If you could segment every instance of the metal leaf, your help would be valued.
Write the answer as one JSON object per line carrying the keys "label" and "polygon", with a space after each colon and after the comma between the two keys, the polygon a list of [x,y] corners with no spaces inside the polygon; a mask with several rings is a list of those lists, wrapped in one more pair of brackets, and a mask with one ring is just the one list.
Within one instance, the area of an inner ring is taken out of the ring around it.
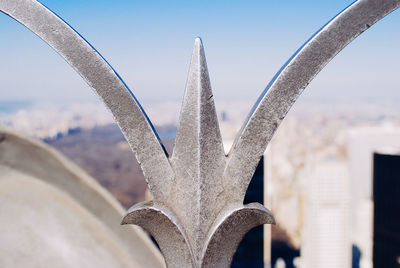
{"label": "metal leaf", "polygon": [[223,196],[222,177],[225,161],[225,155],[212,93],[210,83],[204,52],[200,38],[196,38],[187,83],[185,95],[181,111],[180,120],[171,161],[175,174],[175,179],[170,198],[175,202],[171,205],[185,227],[191,245],[195,254],[200,254],[209,227],[226,200]]}

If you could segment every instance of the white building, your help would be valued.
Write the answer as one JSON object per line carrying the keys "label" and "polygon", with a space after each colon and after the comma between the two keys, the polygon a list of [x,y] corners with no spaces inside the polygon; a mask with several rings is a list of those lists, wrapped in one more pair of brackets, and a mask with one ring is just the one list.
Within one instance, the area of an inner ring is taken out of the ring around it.
{"label": "white building", "polygon": [[326,156],[310,164],[306,167],[302,177],[307,184],[305,191],[306,200],[304,233],[302,237],[301,256],[302,267],[307,268],[335,268],[339,267],[344,268],[351,268],[351,240],[349,234],[349,181],[346,163],[336,158]]}

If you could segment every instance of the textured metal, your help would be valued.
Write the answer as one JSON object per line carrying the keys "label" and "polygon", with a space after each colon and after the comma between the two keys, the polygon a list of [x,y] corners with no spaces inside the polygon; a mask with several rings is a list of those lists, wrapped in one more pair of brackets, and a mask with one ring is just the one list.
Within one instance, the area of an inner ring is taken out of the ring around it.
{"label": "textured metal", "polygon": [[304,89],[321,69],[344,47],[373,24],[400,6],[400,0],[360,0],[355,2],[332,19],[305,43],[278,72],[261,95],[239,133],[229,155],[224,155],[201,39],[196,39],[173,155],[168,158],[149,120],[133,95],[115,72],[93,47],[56,15],[34,0],[0,0],[0,10],[9,15],[33,31],[65,58],[99,95],[113,114],[142,167],[154,200],[150,202],[138,204],[130,208],[123,220],[122,224],[138,224],[150,232],[157,241],[169,267],[228,267],[238,244],[245,233],[256,225],[274,222],[271,213],[259,204],[243,205],[244,196],[257,164],[267,145],[285,115]]}
{"label": "textured metal", "polygon": [[264,223],[273,223],[274,219],[269,211],[260,204],[251,204],[245,205],[241,202],[235,202],[232,198],[234,194],[226,190],[223,180],[223,175],[227,159],[225,155],[214,104],[206,62],[201,40],[197,38],[195,42],[177,134],[173,153],[170,161],[175,173],[174,183],[172,184],[168,202],[161,202],[154,198],[154,202],[139,204],[131,208],[123,220],[123,224],[137,224],[142,226],[152,234],[159,244],[169,267],[203,267],[228,266],[243,235],[251,228]]}

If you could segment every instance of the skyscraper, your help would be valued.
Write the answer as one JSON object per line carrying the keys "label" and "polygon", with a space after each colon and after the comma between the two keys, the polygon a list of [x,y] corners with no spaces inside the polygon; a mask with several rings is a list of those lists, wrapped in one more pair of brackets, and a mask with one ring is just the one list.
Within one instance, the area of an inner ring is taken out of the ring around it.
{"label": "skyscraper", "polygon": [[386,150],[383,152],[374,154],[373,171],[373,198],[374,202],[373,253],[373,267],[397,268],[400,267],[400,183],[400,151],[394,152],[389,152]]}
{"label": "skyscraper", "polygon": [[[231,267],[245,267],[264,268],[264,226],[258,226],[253,229],[247,233],[241,242],[233,258]],[[251,181],[248,187],[244,200],[244,204],[255,202],[262,204],[264,204],[264,157],[262,157],[258,165]],[[229,140],[225,140],[224,143],[226,153],[231,147],[233,142]]]}
{"label": "skyscraper", "polygon": [[[232,263],[232,267],[245,267],[264,268],[264,249],[263,251],[264,241],[263,226],[257,226],[246,234],[244,238],[240,244],[235,255]],[[263,204],[263,188],[264,160],[265,159],[261,158],[251,182],[248,187],[244,201],[245,204],[249,203],[256,202]]]}
{"label": "skyscraper", "polygon": [[308,189],[306,189],[306,216],[305,229],[303,234],[301,251],[302,267],[311,268],[335,268],[339,267],[344,268],[349,268],[351,265],[351,241],[349,237],[349,181],[347,168],[344,161],[328,156],[326,156],[311,163],[306,169],[305,175],[307,180]]}

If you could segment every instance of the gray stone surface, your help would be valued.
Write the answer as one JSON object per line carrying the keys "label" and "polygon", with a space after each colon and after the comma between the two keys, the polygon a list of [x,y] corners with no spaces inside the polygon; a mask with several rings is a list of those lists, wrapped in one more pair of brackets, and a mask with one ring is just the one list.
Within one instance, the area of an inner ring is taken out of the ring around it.
{"label": "gray stone surface", "polygon": [[120,225],[123,209],[113,197],[95,181],[74,164],[58,153],[44,144],[34,140],[25,138],[0,128],[0,267],[164,267],[164,262],[161,255],[145,233],[140,228]]}

